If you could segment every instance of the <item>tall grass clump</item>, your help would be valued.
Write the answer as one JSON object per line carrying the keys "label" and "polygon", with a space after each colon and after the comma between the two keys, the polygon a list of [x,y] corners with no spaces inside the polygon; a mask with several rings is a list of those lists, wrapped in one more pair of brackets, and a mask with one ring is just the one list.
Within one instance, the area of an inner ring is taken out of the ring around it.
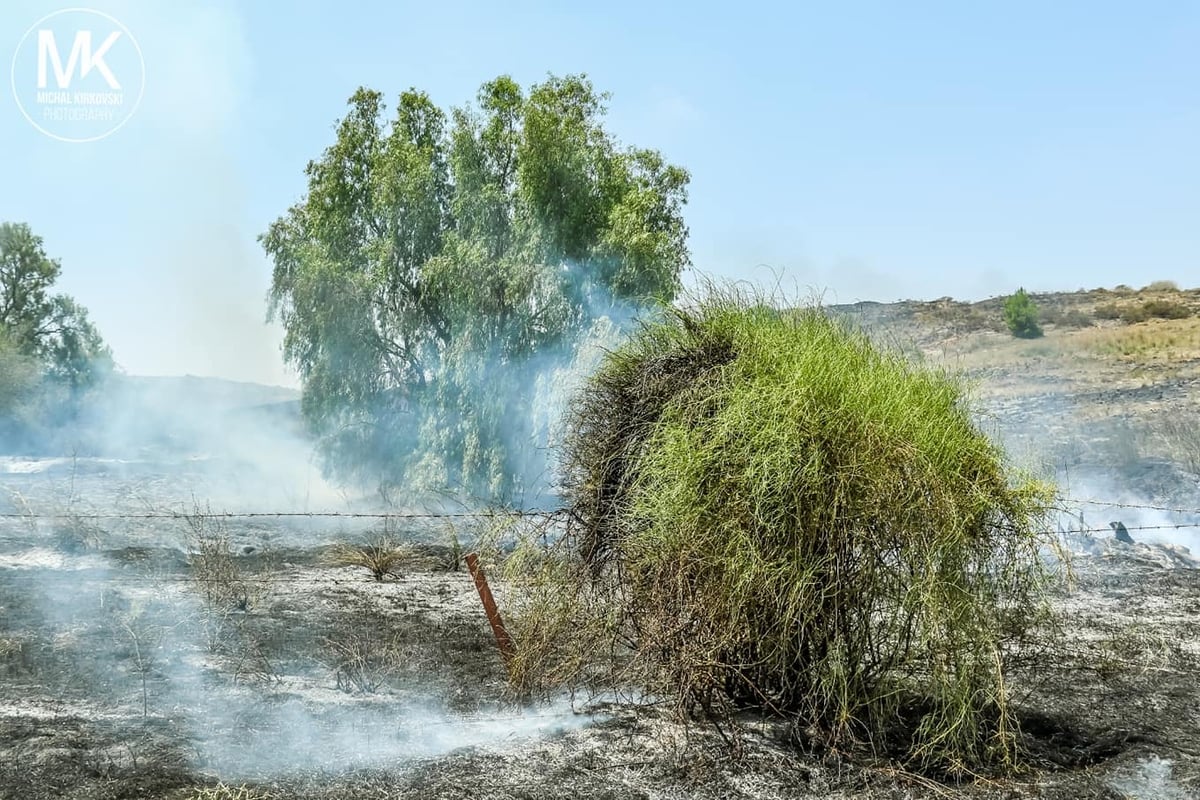
{"label": "tall grass clump", "polygon": [[565,458],[566,495],[577,520],[578,556],[595,584],[608,583],[623,620],[613,628],[630,644],[634,673],[653,694],[676,697],[687,710],[713,712],[749,707],[790,715],[812,741],[837,746],[860,744],[924,768],[962,772],[1003,769],[1016,763],[1018,735],[1005,681],[1005,658],[1041,619],[1040,534],[1053,493],[1047,485],[1010,473],[1002,452],[973,424],[963,385],[952,375],[875,347],[865,335],[812,308],[785,311],[727,292],[641,328],[586,384],[571,411]]}

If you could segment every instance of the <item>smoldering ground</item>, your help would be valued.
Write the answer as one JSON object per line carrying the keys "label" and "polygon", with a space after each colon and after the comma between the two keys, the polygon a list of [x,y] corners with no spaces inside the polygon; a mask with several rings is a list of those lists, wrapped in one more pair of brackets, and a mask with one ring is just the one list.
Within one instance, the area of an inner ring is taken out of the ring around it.
{"label": "smoldering ground", "polygon": [[302,770],[336,771],[436,756],[463,747],[500,745],[588,724],[590,717],[566,700],[531,707],[507,702],[503,670],[467,575],[430,562],[441,551],[431,548],[424,567],[376,583],[364,570],[329,568],[318,547],[263,545],[252,554],[200,565],[193,545],[167,545],[174,535],[187,542],[191,534],[177,521],[158,521],[154,542],[106,549],[101,531],[89,549],[66,554],[40,543],[23,519],[19,530],[6,525],[0,603],[3,607],[3,673],[13,691],[3,713],[47,719],[100,719],[127,734],[132,745],[161,748],[162,742],[143,738],[147,731],[166,731],[179,760],[193,770],[227,779],[265,778]]}
{"label": "smoldering ground", "polygon": [[[12,690],[0,715],[39,720],[37,727],[96,723],[128,746],[117,765],[155,758],[226,780],[389,765],[476,746],[496,747],[589,724],[590,716],[565,698],[536,706],[515,705],[506,694],[503,669],[470,580],[449,558],[448,528],[434,521],[390,522],[372,514],[409,510],[385,507],[368,487],[342,487],[325,478],[301,424],[296,392],[213,380],[120,378],[107,387],[52,447],[0,459],[5,489],[0,532],[0,671]],[[383,538],[421,543],[413,562],[379,583],[364,571],[332,567],[325,556],[330,543],[372,543]],[[349,515],[258,519],[225,516],[228,512]],[[469,545],[473,532],[461,522],[456,539]]]}

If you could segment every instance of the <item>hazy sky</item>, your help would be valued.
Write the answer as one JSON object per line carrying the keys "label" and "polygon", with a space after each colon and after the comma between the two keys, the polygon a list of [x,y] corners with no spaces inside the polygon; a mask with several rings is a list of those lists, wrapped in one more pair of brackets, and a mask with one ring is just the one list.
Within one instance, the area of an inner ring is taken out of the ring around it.
{"label": "hazy sky", "polygon": [[[703,272],[824,290],[827,301],[990,296],[1015,289],[1062,290],[1165,279],[1200,286],[1200,3],[835,3],[807,4],[603,2],[574,10],[548,4],[477,2],[81,2],[116,17],[138,39],[145,61],[146,91],[140,108],[123,129],[100,141],[76,145],[53,140],[30,126],[7,89],[0,104],[0,220],[29,222],[64,268],[62,287],[88,306],[122,366],[136,374],[195,374],[294,384],[279,355],[280,331],[263,323],[270,267],[254,238],[304,190],[303,166],[332,141],[332,126],[359,84],[395,95],[414,85],[445,107],[470,101],[481,82],[506,72],[526,85],[552,73],[585,72],[611,96],[609,126],[623,142],[659,149],[694,175],[687,214],[695,266]],[[0,64],[8,64],[26,30],[43,15],[76,4],[6,0],[0,10]]]}

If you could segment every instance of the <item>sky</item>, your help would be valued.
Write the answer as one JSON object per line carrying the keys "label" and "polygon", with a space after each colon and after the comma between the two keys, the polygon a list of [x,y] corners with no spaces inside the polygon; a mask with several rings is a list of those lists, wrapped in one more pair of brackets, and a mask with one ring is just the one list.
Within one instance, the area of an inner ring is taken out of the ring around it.
{"label": "sky", "polygon": [[[1053,291],[1167,280],[1200,286],[1200,3],[652,3],[553,4],[476,2],[173,2],[80,0],[123,24],[141,49],[145,93],[125,125],[100,141],[62,142],[36,129],[21,112],[16,89],[0,93],[0,221],[28,222],[63,268],[60,286],[86,306],[127,373],[157,375],[194,374],[285,385],[298,382],[280,356],[281,329],[266,318],[271,266],[255,238],[304,194],[304,166],[333,141],[333,128],[357,86],[376,88],[392,100],[410,86],[425,90],[443,108],[470,103],[482,82],[506,73],[527,86],[551,74],[585,73],[610,96],[607,126],[622,143],[658,149],[693,175],[686,215],[696,277],[749,280],[824,296],[825,302],[988,297],[1016,290]],[[38,20],[74,3],[6,0],[0,10],[0,64],[17,63]]]}

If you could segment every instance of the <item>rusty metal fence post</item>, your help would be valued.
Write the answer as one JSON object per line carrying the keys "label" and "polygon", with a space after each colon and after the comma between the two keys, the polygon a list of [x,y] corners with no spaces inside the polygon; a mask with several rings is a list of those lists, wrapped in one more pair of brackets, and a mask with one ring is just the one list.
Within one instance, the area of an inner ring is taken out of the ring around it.
{"label": "rusty metal fence post", "polygon": [[506,670],[510,668],[510,663],[515,653],[514,645],[505,627],[485,574],[479,563],[477,554],[470,553],[465,556],[466,563],[471,574],[496,640],[497,645],[504,663]]}

